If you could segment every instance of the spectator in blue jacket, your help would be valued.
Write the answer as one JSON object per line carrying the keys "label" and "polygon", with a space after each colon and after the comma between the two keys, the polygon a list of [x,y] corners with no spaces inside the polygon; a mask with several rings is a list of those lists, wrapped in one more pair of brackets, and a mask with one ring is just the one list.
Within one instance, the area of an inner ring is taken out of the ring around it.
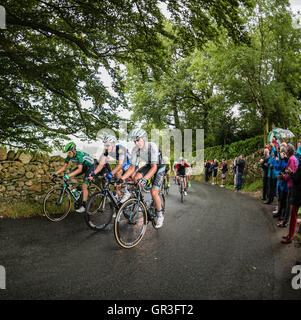
{"label": "spectator in blue jacket", "polygon": [[280,218],[282,214],[283,210],[285,210],[287,202],[287,193],[288,191],[287,182],[282,179],[281,178],[281,173],[285,174],[285,170],[287,165],[288,160],[287,155],[287,151],[286,147],[281,147],[280,152],[280,158],[277,158],[275,162],[275,169],[278,173],[277,178],[277,187],[278,203],[278,207],[276,213],[274,210],[273,214],[274,213],[273,217],[276,218]]}

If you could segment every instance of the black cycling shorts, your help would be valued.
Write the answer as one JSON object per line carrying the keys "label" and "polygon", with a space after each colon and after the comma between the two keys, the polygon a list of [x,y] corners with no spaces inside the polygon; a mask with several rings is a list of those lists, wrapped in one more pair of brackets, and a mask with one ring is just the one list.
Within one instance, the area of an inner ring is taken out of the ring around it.
{"label": "black cycling shorts", "polygon": [[[91,173],[94,172],[95,168],[95,165],[93,165],[88,167],[84,166],[83,165],[83,169],[82,172],[76,175],[75,177],[76,177],[80,176],[84,174],[84,178],[83,183],[88,184],[89,182],[88,178]],[[75,168],[75,169],[70,172],[73,172],[79,168]]]}
{"label": "black cycling shorts", "polygon": [[[165,172],[165,165],[161,165],[163,166],[158,166],[158,168],[155,174],[152,178],[152,188],[159,189],[160,191],[163,183]],[[152,165],[149,164],[145,165],[136,172],[143,174],[142,175],[143,177],[148,173],[151,168],[151,166]]]}

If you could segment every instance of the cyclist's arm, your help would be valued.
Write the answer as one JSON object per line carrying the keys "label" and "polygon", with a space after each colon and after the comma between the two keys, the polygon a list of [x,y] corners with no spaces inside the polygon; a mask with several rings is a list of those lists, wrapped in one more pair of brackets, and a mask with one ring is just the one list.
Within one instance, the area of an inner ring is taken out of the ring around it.
{"label": "cyclist's arm", "polygon": [[79,174],[82,172],[83,166],[82,164],[79,164],[77,169],[71,173],[69,175],[70,178]]}
{"label": "cyclist's arm", "polygon": [[157,164],[151,164],[151,168],[148,172],[144,177],[145,180],[149,180],[156,172],[157,170],[157,166],[158,168]]}
{"label": "cyclist's arm", "polygon": [[54,173],[57,175],[58,175],[62,172],[65,171],[66,167],[67,169],[68,163],[64,163],[64,165],[56,172]]}
{"label": "cyclist's arm", "polygon": [[106,158],[103,156],[101,156],[99,160],[99,164],[98,165],[94,171],[94,173],[95,175],[99,173],[103,168],[106,162]]}
{"label": "cyclist's arm", "polygon": [[111,175],[114,175],[122,169],[124,161],[122,160],[124,159],[120,160],[119,161],[119,162],[117,166],[113,169],[111,173],[113,174]]}
{"label": "cyclist's arm", "polygon": [[129,177],[135,172],[135,168],[136,166],[132,164],[132,166],[131,164],[128,170],[127,170],[121,178],[123,180],[125,180]]}

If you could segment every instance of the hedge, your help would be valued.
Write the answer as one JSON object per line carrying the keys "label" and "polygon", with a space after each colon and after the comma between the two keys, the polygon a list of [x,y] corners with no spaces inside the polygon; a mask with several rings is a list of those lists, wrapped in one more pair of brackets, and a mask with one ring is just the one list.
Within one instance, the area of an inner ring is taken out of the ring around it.
{"label": "hedge", "polygon": [[222,158],[227,159],[233,159],[238,156],[242,154],[246,156],[254,153],[263,147],[263,134],[252,138],[226,145],[222,145],[206,148],[205,147],[204,154],[204,160],[214,160],[215,158],[221,160]]}

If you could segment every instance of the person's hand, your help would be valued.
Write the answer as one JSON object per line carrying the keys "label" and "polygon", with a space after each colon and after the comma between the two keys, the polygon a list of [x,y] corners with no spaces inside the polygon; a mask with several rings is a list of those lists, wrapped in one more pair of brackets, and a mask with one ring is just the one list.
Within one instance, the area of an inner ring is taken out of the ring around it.
{"label": "person's hand", "polygon": [[145,187],[147,183],[147,180],[145,178],[141,178],[138,182],[139,185],[143,187]]}
{"label": "person's hand", "polygon": [[116,181],[116,185],[119,185],[124,183],[124,180],[121,178]]}
{"label": "person's hand", "polygon": [[53,179],[57,177],[57,175],[54,171],[54,173],[52,173],[49,175],[50,179]]}
{"label": "person's hand", "polygon": [[106,176],[105,177],[108,179],[112,179],[113,177],[112,173],[108,173],[104,175]]}
{"label": "person's hand", "polygon": [[279,160],[279,158],[277,156],[276,159],[277,163]]}
{"label": "person's hand", "polygon": [[260,159],[260,163],[263,163],[264,160],[262,159]]}
{"label": "person's hand", "polygon": [[293,173],[293,170],[290,168],[289,168],[285,171],[289,174]]}
{"label": "person's hand", "polygon": [[88,176],[89,181],[92,181],[94,179],[95,173],[94,171],[90,173],[89,178]]}

